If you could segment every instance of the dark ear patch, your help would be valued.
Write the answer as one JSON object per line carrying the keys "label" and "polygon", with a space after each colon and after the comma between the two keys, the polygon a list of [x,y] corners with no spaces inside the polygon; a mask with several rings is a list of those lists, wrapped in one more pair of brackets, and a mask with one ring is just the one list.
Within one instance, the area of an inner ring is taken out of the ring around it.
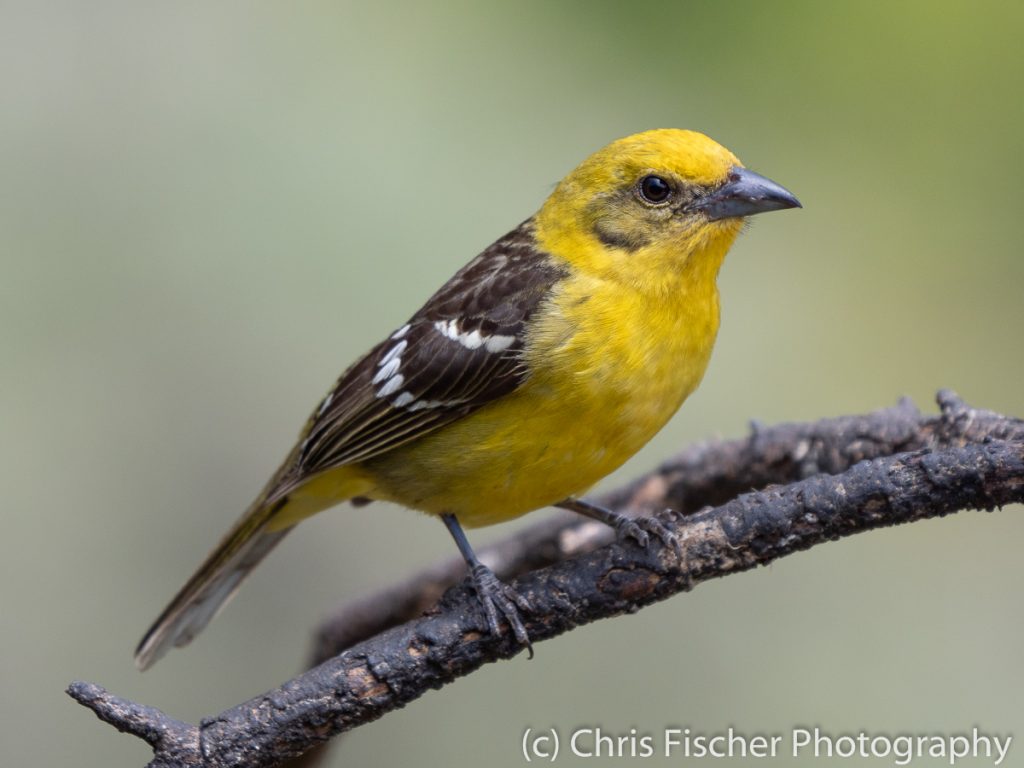
{"label": "dark ear patch", "polygon": [[629,252],[635,251],[647,245],[650,241],[642,232],[627,232],[616,228],[614,222],[607,219],[598,219],[594,225],[594,231],[596,236],[604,245],[625,250]]}

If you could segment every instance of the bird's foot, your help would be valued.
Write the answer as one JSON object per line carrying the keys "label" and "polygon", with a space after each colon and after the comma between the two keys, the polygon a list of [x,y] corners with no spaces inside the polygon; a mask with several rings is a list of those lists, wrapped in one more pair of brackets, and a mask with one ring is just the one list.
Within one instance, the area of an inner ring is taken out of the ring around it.
{"label": "bird's foot", "polygon": [[490,633],[497,638],[501,636],[499,622],[502,617],[508,622],[518,643],[528,649],[530,658],[533,656],[532,644],[519,612],[529,613],[532,609],[527,599],[510,586],[504,583],[488,568],[482,564],[478,563],[471,567],[471,578],[474,589],[482,606]]}
{"label": "bird's foot", "polygon": [[665,523],[653,516],[633,518],[616,513],[610,513],[617,516],[611,523],[615,529],[619,539],[632,538],[642,547],[647,548],[651,535],[655,535],[666,546],[671,547],[680,557],[682,553],[681,544],[678,537]]}
{"label": "bird's foot", "polygon": [[[682,546],[676,534],[663,522],[655,516],[646,517],[631,517],[581,499],[569,498],[555,505],[600,521],[616,529],[618,539],[633,538],[643,549],[649,545],[651,533],[662,541],[664,545],[672,548],[678,557],[682,559]],[[665,516],[675,514],[666,509]]]}

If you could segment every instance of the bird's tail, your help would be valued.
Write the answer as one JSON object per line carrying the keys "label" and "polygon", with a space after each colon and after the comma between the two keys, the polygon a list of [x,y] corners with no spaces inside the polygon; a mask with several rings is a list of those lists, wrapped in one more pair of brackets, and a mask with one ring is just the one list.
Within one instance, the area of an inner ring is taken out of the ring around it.
{"label": "bird's tail", "polygon": [[135,654],[136,665],[141,670],[147,669],[172,647],[186,645],[207,625],[234,594],[249,573],[298,522],[320,511],[346,500],[370,494],[374,485],[371,479],[355,466],[346,465],[311,478],[298,485],[289,486],[285,495],[281,479],[289,466],[290,458],[268,484],[264,491],[229,531],[166,608],[140,642]]}
{"label": "bird's tail", "polygon": [[294,526],[271,528],[270,522],[288,500],[284,499],[268,507],[260,498],[237,522],[178,593],[144,636],[135,653],[135,664],[141,671],[149,668],[173,646],[183,646],[190,642],[229,601],[249,573]]}

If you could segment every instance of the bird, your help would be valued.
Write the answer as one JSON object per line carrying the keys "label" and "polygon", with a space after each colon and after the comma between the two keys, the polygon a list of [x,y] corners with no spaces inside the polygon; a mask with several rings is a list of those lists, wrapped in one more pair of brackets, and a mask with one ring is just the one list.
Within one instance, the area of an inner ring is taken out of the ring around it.
{"label": "bird", "polygon": [[593,153],[559,182],[539,210],[460,269],[414,314],[345,371],[315,409],[279,469],[146,633],[135,652],[136,665],[144,671],[172,647],[190,643],[235,593],[246,576],[301,520],[340,503],[392,502],[442,519],[466,562],[469,577],[489,633],[501,636],[504,621],[519,643],[530,646],[522,616],[530,611],[529,602],[479,561],[463,530],[505,521],[547,506],[563,507],[602,521],[646,546],[649,532],[670,543],[672,534],[654,518],[632,518],[587,501],[582,495],[651,440],[702,381],[719,327],[718,271],[749,215],[802,206],[784,187],[745,168],[733,153],[701,132],[673,128],[650,130],[622,138]]}

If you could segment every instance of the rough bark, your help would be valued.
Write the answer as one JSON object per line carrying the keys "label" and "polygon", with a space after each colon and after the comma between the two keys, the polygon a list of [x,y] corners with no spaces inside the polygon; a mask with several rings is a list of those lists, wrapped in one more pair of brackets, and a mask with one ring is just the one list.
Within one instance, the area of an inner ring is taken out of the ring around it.
{"label": "rough bark", "polygon": [[[592,621],[632,612],[711,579],[766,564],[796,551],[867,530],[941,516],[964,509],[991,509],[1024,499],[1024,422],[966,406],[951,392],[939,392],[940,416],[922,416],[909,402],[867,415],[766,428],[757,425],[748,439],[693,446],[652,473],[603,499],[607,505],[635,514],[658,513],[681,540],[680,553],[655,540],[646,548],[616,540],[599,524],[563,516],[544,521],[485,551],[484,557],[532,603],[526,626],[535,644]],[[171,719],[158,710],[121,699],[92,684],[75,682],[67,692],[105,721],[148,742],[155,750],[151,766],[274,766],[303,753],[331,737],[372,720],[494,660],[513,656],[522,650],[507,632],[498,638],[488,635],[474,596],[462,585],[443,591],[462,574],[459,564],[446,563],[338,612],[317,632],[316,666],[286,684],[193,726]]]}

